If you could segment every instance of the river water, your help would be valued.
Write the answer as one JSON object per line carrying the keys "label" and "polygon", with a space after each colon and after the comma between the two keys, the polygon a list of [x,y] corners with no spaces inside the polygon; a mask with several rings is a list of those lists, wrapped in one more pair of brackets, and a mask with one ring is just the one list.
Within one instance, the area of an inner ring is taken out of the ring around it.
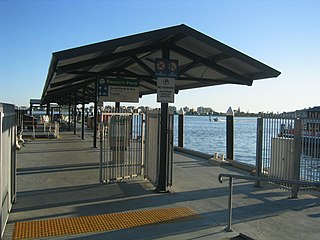
{"label": "river water", "polygon": [[[188,116],[186,115],[184,119],[184,147],[188,149],[199,151],[213,155],[215,152],[226,155],[226,117],[218,117],[219,121],[209,121],[209,116]],[[256,134],[257,118],[234,117],[234,138],[235,160],[250,164],[255,165],[256,147]],[[174,121],[174,145],[177,145],[177,138],[178,116],[175,116]]]}

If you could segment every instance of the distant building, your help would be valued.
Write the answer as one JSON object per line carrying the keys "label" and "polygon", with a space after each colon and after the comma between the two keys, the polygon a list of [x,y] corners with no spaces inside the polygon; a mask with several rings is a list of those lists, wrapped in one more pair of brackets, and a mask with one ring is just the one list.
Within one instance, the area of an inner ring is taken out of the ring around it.
{"label": "distant building", "polygon": [[190,108],[186,106],[183,108],[183,110],[186,114],[187,113],[190,111]]}
{"label": "distant building", "polygon": [[317,106],[310,109],[307,109],[307,117],[309,118],[313,118],[320,119],[320,106]]}
{"label": "distant building", "polygon": [[201,106],[197,108],[197,111],[199,115],[203,115],[205,112],[205,108]]}
{"label": "distant building", "polygon": [[201,106],[197,108],[197,113],[200,115],[210,115],[208,114],[213,112],[212,108],[208,107],[203,107]]}

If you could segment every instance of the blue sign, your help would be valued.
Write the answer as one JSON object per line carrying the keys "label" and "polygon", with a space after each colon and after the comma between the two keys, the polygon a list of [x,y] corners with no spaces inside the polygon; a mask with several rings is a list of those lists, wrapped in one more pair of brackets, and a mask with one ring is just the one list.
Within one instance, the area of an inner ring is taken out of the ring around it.
{"label": "blue sign", "polygon": [[178,64],[178,60],[166,59],[162,59],[159,58],[155,59],[155,75],[158,77],[165,77],[174,78],[178,78],[179,74]]}
{"label": "blue sign", "polygon": [[98,96],[108,96],[108,89],[107,80],[104,78],[99,78],[98,81]]}
{"label": "blue sign", "polygon": [[105,101],[118,102],[139,102],[139,81],[136,79],[114,78],[109,78],[101,77],[99,78],[98,79],[98,96],[103,98]]}

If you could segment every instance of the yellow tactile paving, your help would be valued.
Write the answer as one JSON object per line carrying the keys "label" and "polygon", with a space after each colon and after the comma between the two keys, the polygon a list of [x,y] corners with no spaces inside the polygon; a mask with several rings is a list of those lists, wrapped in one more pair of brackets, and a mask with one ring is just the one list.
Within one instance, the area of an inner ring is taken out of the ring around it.
{"label": "yellow tactile paving", "polygon": [[184,221],[189,220],[198,219],[201,217],[191,209],[186,207],[181,207],[179,208],[166,208],[138,211],[119,213],[114,213],[101,215],[70,218],[53,219],[25,222],[20,222],[16,223],[12,239],[22,239],[39,238],[83,233],[90,232],[98,232],[129,228],[152,224]]}

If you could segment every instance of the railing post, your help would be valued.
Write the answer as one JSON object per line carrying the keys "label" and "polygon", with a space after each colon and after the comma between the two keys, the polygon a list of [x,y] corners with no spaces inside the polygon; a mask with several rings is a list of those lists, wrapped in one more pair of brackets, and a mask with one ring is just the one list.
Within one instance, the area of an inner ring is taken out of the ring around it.
{"label": "railing post", "polygon": [[[298,182],[300,179],[300,168],[301,148],[301,119],[295,119],[294,124],[294,147],[293,166],[293,180],[297,180]],[[293,185],[292,188],[292,193],[291,198],[297,198],[298,196],[299,185]]]}
{"label": "railing post", "polygon": [[228,209],[228,213],[229,211],[228,218],[228,225],[226,229],[224,229],[228,232],[232,232],[232,226],[231,228],[232,222],[232,202],[233,186],[233,178],[231,177],[229,177],[229,192]]}
{"label": "railing post", "polygon": [[[262,174],[262,154],[263,136],[263,118],[258,118],[257,121],[257,133],[256,152],[256,171],[255,175],[256,177],[260,177]],[[260,187],[260,182],[258,179],[255,183],[256,188],[257,187]]]}

